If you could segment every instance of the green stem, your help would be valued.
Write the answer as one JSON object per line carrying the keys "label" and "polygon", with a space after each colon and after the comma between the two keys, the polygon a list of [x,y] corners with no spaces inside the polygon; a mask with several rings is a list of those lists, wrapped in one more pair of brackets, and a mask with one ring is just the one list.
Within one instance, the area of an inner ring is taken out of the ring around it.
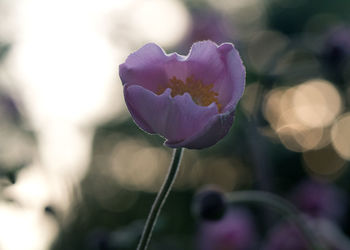
{"label": "green stem", "polygon": [[152,234],[155,225],[162,208],[166,200],[168,195],[170,192],[174,182],[180,165],[181,157],[182,159],[183,148],[174,149],[172,161],[171,165],[170,165],[168,173],[164,182],[153,204],[150,212],[147,219],[142,235],[138,245],[137,250],[146,250],[149,244]]}
{"label": "green stem", "polygon": [[229,202],[234,203],[253,203],[264,204],[279,211],[282,215],[289,216],[302,233],[309,246],[310,250],[326,250],[326,248],[321,245],[316,237],[312,231],[301,217],[300,213],[295,206],[286,200],[276,195],[267,192],[261,191],[239,191],[231,193],[227,196]]}

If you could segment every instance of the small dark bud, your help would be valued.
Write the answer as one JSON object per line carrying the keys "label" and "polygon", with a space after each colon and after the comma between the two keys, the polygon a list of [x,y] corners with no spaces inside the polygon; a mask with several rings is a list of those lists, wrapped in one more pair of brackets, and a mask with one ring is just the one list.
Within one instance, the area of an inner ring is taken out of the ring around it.
{"label": "small dark bud", "polygon": [[199,191],[196,195],[194,199],[194,204],[193,206],[194,214],[200,218],[206,220],[219,220],[224,215],[227,206],[226,201],[222,192],[216,189],[204,189],[206,190]]}

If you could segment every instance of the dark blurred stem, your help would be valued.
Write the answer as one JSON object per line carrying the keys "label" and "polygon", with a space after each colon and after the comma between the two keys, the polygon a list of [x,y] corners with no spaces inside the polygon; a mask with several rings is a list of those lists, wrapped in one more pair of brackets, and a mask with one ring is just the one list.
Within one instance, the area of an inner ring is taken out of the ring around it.
{"label": "dark blurred stem", "polygon": [[176,178],[179,168],[183,152],[183,148],[178,148],[174,149],[172,161],[171,165],[170,165],[168,173],[164,182],[153,204],[150,212],[147,219],[142,235],[138,245],[137,250],[147,250],[152,234],[155,225],[162,208],[166,200],[168,195],[170,192]]}
{"label": "dark blurred stem", "polygon": [[302,233],[309,246],[309,250],[328,250],[320,244],[320,242],[304,220],[303,220],[301,215],[295,206],[286,200],[276,195],[267,192],[261,191],[238,191],[227,194],[227,198],[230,203],[244,203],[263,204],[271,208],[276,210],[285,216],[289,217],[295,224]]}

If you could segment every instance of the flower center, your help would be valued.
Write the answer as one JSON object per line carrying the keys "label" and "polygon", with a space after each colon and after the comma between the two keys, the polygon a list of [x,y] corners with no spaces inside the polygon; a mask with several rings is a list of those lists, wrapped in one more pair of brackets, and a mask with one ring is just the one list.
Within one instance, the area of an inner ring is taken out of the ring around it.
{"label": "flower center", "polygon": [[171,88],[171,96],[173,97],[178,95],[182,95],[187,92],[191,95],[193,101],[197,104],[201,106],[208,106],[214,102],[217,106],[219,112],[221,112],[222,106],[218,100],[218,93],[212,90],[214,83],[208,84],[203,84],[201,80],[196,80],[193,76],[187,77],[185,82],[173,76],[165,86],[160,86],[156,92],[159,95],[163,93],[167,88]]}

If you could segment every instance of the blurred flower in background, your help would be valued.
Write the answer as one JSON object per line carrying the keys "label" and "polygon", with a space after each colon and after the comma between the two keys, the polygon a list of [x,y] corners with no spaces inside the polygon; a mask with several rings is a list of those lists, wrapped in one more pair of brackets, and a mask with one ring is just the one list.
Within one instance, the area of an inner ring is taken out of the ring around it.
{"label": "blurred flower in background", "polygon": [[[263,245],[263,250],[305,250],[309,249],[309,244],[306,240],[303,235],[296,226],[289,221],[285,221],[276,225],[268,234],[267,238]],[[331,222],[327,220],[317,219],[310,219],[306,220],[318,239],[321,241],[324,246],[331,250],[344,250],[348,249],[350,245],[350,241],[341,231],[336,225]]]}
{"label": "blurred flower in background", "polygon": [[16,104],[12,97],[4,93],[1,93],[0,95],[1,115],[2,119],[1,120],[6,123],[7,122],[14,124],[19,124],[22,117]]}
{"label": "blurred flower in background", "polygon": [[343,217],[347,208],[347,199],[346,195],[344,191],[329,183],[324,182],[317,180],[309,180],[301,183],[292,191],[291,198],[292,202],[303,212],[308,215],[315,218],[326,218],[335,221],[340,221]]}
{"label": "blurred flower in background", "polygon": [[194,43],[199,41],[210,40],[218,44],[226,42],[231,41],[234,36],[234,31],[232,26],[230,25],[228,17],[222,14],[221,12],[209,7],[197,6],[195,5],[190,8],[192,19],[192,21],[187,34],[184,38],[185,40],[181,42],[182,47],[181,51],[187,52],[189,47]]}
{"label": "blurred flower in background", "polygon": [[0,175],[9,177],[14,183],[16,178],[17,172],[25,166],[33,161],[37,153],[35,149],[36,141],[33,134],[24,122],[23,117],[20,111],[19,106],[11,96],[2,89],[0,91],[0,137],[1,141],[0,150]]}
{"label": "blurred flower in background", "polygon": [[266,246],[262,249],[267,250],[307,250],[308,248],[308,243],[303,236],[294,225],[291,225],[287,223],[283,223],[279,225],[278,225],[273,229],[269,232],[269,237],[268,235]]}
{"label": "blurred flower in background", "polygon": [[248,210],[241,209],[237,208],[233,208],[227,210],[226,214],[220,219],[216,221],[201,221],[199,225],[197,239],[197,250],[225,250],[232,249],[243,250],[256,249],[257,239],[256,231],[252,217]]}
{"label": "blurred flower in background", "polygon": [[321,57],[325,66],[325,71],[326,69],[329,75],[337,81],[346,84],[344,81],[346,77],[343,77],[347,74],[345,70],[348,70],[348,66],[350,61],[350,27],[346,26],[337,26],[339,27],[334,27],[329,30],[325,36],[325,41],[322,50]]}

